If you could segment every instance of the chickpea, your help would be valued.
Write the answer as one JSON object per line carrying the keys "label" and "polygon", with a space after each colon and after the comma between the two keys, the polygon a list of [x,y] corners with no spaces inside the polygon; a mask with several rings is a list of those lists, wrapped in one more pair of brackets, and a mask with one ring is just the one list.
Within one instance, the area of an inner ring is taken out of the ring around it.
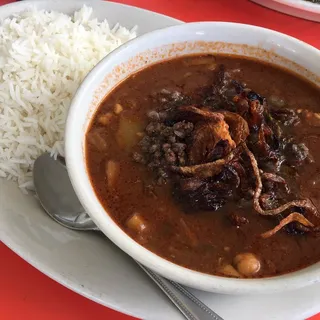
{"label": "chickpea", "polygon": [[233,259],[233,263],[236,268],[240,274],[241,274],[248,277],[252,276],[257,273],[258,273],[261,267],[261,265],[259,260],[254,254],[250,253],[242,253],[238,255]]}
{"label": "chickpea", "polygon": [[102,115],[98,118],[98,122],[102,125],[107,126],[110,122],[112,118],[112,114],[111,113],[107,113]]}
{"label": "chickpea", "polygon": [[116,105],[115,103],[114,109],[114,113],[118,115],[119,114],[123,111],[123,108],[121,104],[117,103]]}

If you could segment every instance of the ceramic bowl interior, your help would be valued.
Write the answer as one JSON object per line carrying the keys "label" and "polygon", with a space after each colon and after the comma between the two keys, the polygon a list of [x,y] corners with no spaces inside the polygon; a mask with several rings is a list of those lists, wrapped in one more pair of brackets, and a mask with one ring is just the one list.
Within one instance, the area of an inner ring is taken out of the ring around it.
{"label": "ceramic bowl interior", "polygon": [[66,133],[66,157],[69,174],[76,192],[83,205],[99,228],[119,247],[135,259],[168,278],[192,287],[208,291],[226,293],[263,293],[287,290],[304,286],[320,280],[320,263],[296,272],[271,278],[259,279],[233,279],[205,274],[178,266],[154,254],[138,244],[123,232],[115,223],[103,208],[97,198],[91,185],[86,171],[85,152],[85,133],[95,112],[105,96],[122,81],[132,74],[148,66],[158,62],[186,55],[204,53],[220,53],[247,56],[288,68],[320,86],[320,54],[318,50],[298,40],[270,30],[247,25],[218,22],[203,22],[186,24],[152,32],[129,42],[113,52],[95,67],[87,77],[79,89],[73,100],[68,117]]}

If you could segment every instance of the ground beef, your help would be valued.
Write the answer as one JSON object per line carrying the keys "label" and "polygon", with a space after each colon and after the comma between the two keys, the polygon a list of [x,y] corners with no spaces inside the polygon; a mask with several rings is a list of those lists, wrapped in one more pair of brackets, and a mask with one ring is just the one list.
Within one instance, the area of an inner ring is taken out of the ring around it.
{"label": "ground beef", "polygon": [[150,123],[146,126],[145,133],[139,144],[141,152],[135,152],[133,155],[133,160],[139,163],[147,165],[148,168],[156,173],[157,181],[158,184],[162,184],[167,181],[169,174],[168,167],[175,165],[181,166],[185,165],[187,161],[186,148],[186,141],[192,132],[193,130],[193,125],[191,122],[181,121],[176,123],[168,124],[167,116],[163,116],[160,112],[153,110],[148,113],[148,118],[150,119]]}

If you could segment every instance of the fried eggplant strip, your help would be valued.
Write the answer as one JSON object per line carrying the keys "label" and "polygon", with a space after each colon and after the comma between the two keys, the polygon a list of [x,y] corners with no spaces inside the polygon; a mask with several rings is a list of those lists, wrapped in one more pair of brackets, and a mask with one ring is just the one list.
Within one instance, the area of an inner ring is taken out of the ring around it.
{"label": "fried eggplant strip", "polygon": [[254,192],[253,201],[253,207],[259,214],[264,215],[272,216],[277,215],[290,208],[295,207],[304,208],[308,210],[317,217],[318,215],[317,210],[311,202],[311,201],[307,199],[301,200],[297,200],[291,201],[275,209],[267,210],[263,210],[261,206],[259,201],[263,186],[261,177],[257,162],[255,157],[249,149],[245,143],[242,145],[250,160],[256,180],[256,188]]}
{"label": "fried eggplant strip", "polygon": [[280,230],[285,226],[290,223],[293,222],[297,222],[311,230],[310,228],[313,228],[314,226],[312,223],[301,214],[296,212],[292,213],[285,218],[281,220],[279,224],[274,228],[262,234],[261,233],[261,237],[265,239],[270,237],[277,233]]}
{"label": "fried eggplant strip", "polygon": [[239,145],[238,147],[228,154],[225,158],[217,160],[213,162],[197,165],[180,167],[176,166],[172,166],[171,169],[174,172],[187,176],[191,177],[194,176],[202,179],[212,177],[220,173],[226,164],[227,164],[232,160],[240,153],[242,149],[242,145]]}

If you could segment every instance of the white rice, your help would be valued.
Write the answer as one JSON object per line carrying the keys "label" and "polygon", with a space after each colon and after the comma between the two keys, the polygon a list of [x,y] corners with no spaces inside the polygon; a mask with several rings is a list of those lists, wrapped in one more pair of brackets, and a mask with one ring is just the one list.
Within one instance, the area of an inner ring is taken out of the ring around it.
{"label": "white rice", "polygon": [[43,152],[49,152],[54,156],[60,155],[64,156],[64,144],[63,140],[66,116],[72,98],[79,85],[86,75],[102,58],[125,42],[136,37],[135,27],[129,31],[118,24],[111,29],[106,20],[100,22],[92,17],[92,8],[84,6],[72,16],[56,12],[39,11],[35,9],[12,16],[2,21],[0,28],[0,177],[16,181],[23,190],[32,189],[32,168],[35,159]]}

